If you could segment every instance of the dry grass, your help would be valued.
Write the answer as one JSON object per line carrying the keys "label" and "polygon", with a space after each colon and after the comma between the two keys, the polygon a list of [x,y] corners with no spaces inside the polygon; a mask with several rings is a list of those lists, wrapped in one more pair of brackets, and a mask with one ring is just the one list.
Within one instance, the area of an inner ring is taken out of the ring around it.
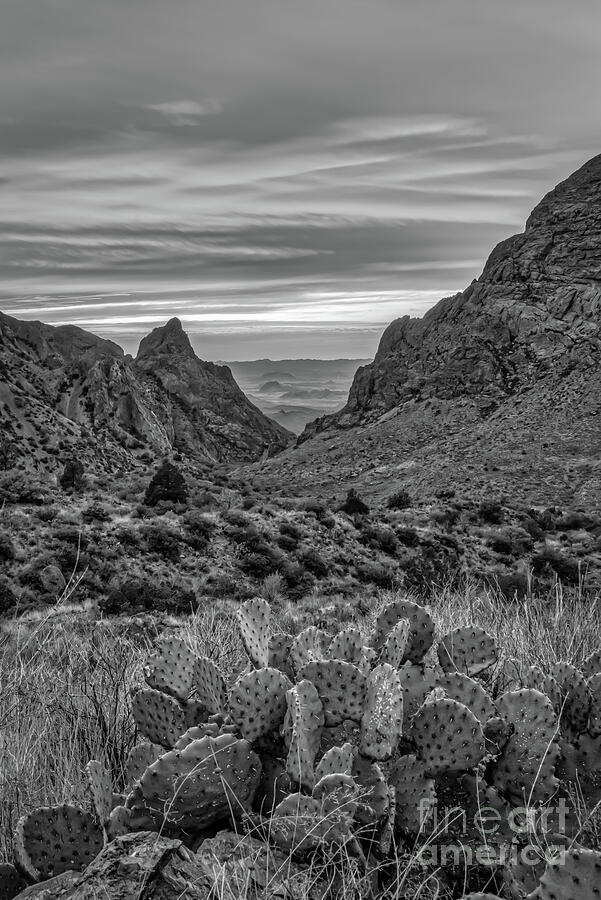
{"label": "dry grass", "polygon": [[[182,631],[195,651],[213,658],[231,678],[245,667],[244,658],[229,603],[216,604],[187,619],[131,619],[97,620],[92,611],[70,603],[67,595],[50,612],[0,624],[0,861],[12,859],[12,835],[19,816],[34,807],[68,801],[87,805],[83,768],[90,758],[104,759],[113,772],[117,788],[122,780],[122,765],[129,749],[138,739],[130,715],[130,690],[141,681],[141,668],[155,637],[163,629]],[[590,652],[601,645],[601,627],[597,602],[563,594],[559,586],[549,597],[533,597],[522,603],[509,603],[498,594],[467,584],[462,592],[442,590],[430,603],[439,633],[471,621],[482,626],[495,636],[504,656],[516,657],[523,665],[539,664],[544,671],[559,658],[578,664]],[[399,858],[396,876],[390,897],[434,896],[431,872],[426,876],[414,856]],[[378,610],[395,595],[383,592],[361,605],[371,609],[357,624],[368,631]],[[348,863],[340,874],[344,894],[356,895],[356,865]],[[317,607],[314,598],[307,605]],[[282,609],[289,620],[290,610]]]}

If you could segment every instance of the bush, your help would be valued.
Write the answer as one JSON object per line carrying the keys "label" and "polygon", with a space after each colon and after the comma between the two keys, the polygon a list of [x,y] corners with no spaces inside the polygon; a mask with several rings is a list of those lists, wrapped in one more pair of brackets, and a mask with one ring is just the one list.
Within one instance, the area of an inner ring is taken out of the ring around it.
{"label": "bush", "polygon": [[0,577],[0,614],[3,614],[9,611],[16,606],[18,599],[8,579],[4,577]]}
{"label": "bush", "polygon": [[215,523],[207,516],[196,510],[191,510],[185,514],[183,520],[188,532],[188,536],[187,543],[194,549],[201,552],[205,550],[210,542],[213,533],[215,528]]}
{"label": "bush", "polygon": [[84,468],[82,463],[79,459],[73,458],[65,461],[64,468],[59,480],[60,487],[65,491],[73,490],[78,491],[84,487]]}
{"label": "bush", "polygon": [[478,514],[481,520],[489,524],[501,524],[503,520],[503,510],[499,501],[488,499],[490,500],[483,500],[478,507]]}
{"label": "bush", "polygon": [[197,608],[196,596],[192,590],[180,584],[164,582],[158,585],[154,582],[138,579],[125,581],[111,590],[108,596],[99,601],[99,607],[102,612],[115,615],[132,614],[147,611],[155,611],[168,612],[174,614],[186,614]]}
{"label": "bush", "polygon": [[0,562],[9,562],[15,559],[16,553],[14,545],[9,535],[4,532],[0,532]]}
{"label": "bush", "polygon": [[388,509],[397,510],[403,510],[412,506],[412,499],[408,492],[404,489],[400,489],[388,497],[386,504]]}
{"label": "bush", "polygon": [[367,523],[361,533],[361,542],[365,545],[373,549],[379,550],[391,556],[395,555],[398,545],[398,540],[396,534],[390,527],[384,526],[373,526]]}
{"label": "bush", "polygon": [[369,507],[358,495],[355,489],[351,488],[348,492],[344,502],[339,508],[349,516],[364,515],[369,515]]}
{"label": "bush", "polygon": [[302,566],[318,578],[323,578],[327,576],[329,571],[329,565],[317,550],[313,548],[309,548],[299,552],[298,559]]}
{"label": "bush", "polygon": [[184,477],[177,467],[168,461],[164,461],[151,480],[144,497],[144,504],[153,507],[160,502],[166,502],[178,504],[186,504],[188,495],[187,486]]}
{"label": "bush", "polygon": [[146,525],[140,529],[140,533],[146,542],[146,548],[150,552],[156,553],[166,560],[171,561],[177,561],[180,557],[180,552],[181,538],[179,533],[167,526],[161,524]]}

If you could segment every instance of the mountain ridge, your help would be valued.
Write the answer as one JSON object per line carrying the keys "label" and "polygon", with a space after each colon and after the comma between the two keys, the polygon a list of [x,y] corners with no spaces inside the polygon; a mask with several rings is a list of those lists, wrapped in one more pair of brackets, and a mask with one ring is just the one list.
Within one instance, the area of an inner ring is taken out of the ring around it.
{"label": "mountain ridge", "polygon": [[283,448],[292,437],[284,428],[264,415],[242,392],[229,369],[198,359],[178,319],[172,319],[143,338],[135,360],[116,344],[74,326],[52,326],[37,322],[24,322],[0,312],[0,405],[4,437],[9,439],[15,455],[22,463],[54,469],[63,458],[76,454],[87,466],[109,471],[150,458],[176,453],[197,461],[229,462],[249,461]]}

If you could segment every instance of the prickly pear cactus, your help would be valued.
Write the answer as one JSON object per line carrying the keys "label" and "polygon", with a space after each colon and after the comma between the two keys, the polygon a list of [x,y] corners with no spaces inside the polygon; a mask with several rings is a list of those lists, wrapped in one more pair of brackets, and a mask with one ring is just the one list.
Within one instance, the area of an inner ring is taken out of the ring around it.
{"label": "prickly pear cactus", "polygon": [[352,815],[343,811],[329,811],[325,813],[321,803],[317,799],[298,793],[294,793],[285,798],[274,810],[270,821],[269,832],[269,839],[279,847],[295,855],[303,855],[316,848],[322,843],[344,844],[351,836]]}
{"label": "prickly pear cactus", "polygon": [[399,675],[403,691],[404,717],[403,727],[407,728],[412,717],[422,705],[426,697],[435,685],[436,679],[434,670],[406,662],[399,671]]}
{"label": "prickly pear cactus", "polygon": [[427,775],[424,762],[414,755],[400,756],[394,763],[389,773],[389,783],[395,789],[396,807],[395,826],[398,831],[410,835],[424,834],[428,828],[428,824],[436,804],[436,793],[434,779]]}
{"label": "prickly pear cactus", "polygon": [[109,820],[113,806],[113,796],[112,779],[110,773],[102,762],[95,760],[90,760],[86,766],[85,770],[94,809],[98,820],[103,827],[106,827]]}
{"label": "prickly pear cactus", "polygon": [[252,598],[241,604],[236,613],[243,643],[250,660],[256,668],[266,668],[269,663],[269,638],[271,615],[271,609],[267,601],[261,598]]}
{"label": "prickly pear cactus", "polygon": [[37,880],[45,880],[68,870],[81,871],[98,855],[103,845],[103,832],[95,818],[87,812],[68,804],[58,806],[39,808],[22,817],[17,826],[15,837],[15,853],[20,865]]}
{"label": "prickly pear cactus", "polygon": [[582,671],[584,675],[589,677],[601,672],[601,649],[597,649],[586,658],[582,666]]}
{"label": "prickly pear cactus", "polygon": [[591,698],[586,680],[583,674],[573,666],[564,662],[554,664],[551,673],[558,687],[558,696],[555,700],[555,710],[560,718],[560,727],[563,734],[572,741],[587,730],[591,703]]}
{"label": "prickly pear cactus", "polygon": [[387,663],[382,663],[373,670],[367,678],[365,703],[361,723],[360,752],[369,758],[375,760],[384,760],[390,758],[396,748],[402,731],[403,715],[403,691],[398,671]]}
{"label": "prickly pear cactus", "polygon": [[152,743],[159,744],[166,748],[172,747],[180,735],[185,731],[187,726],[185,711],[174,697],[153,689],[142,689],[136,692],[132,702],[132,713],[139,729]]}
{"label": "prickly pear cactus", "polygon": [[438,686],[442,688],[446,697],[462,703],[470,709],[483,725],[496,713],[493,701],[480,683],[466,675],[458,672],[450,672],[438,680]]}
{"label": "prickly pear cactus", "polygon": [[265,667],[241,676],[232,688],[230,696],[230,712],[234,723],[238,725],[241,735],[247,740],[252,742],[260,737],[280,728],[283,722],[286,711],[286,693],[291,686],[289,679],[277,669]]}
{"label": "prickly pear cactus", "polygon": [[140,778],[146,769],[164,752],[164,748],[158,745],[148,742],[134,746],[130,751],[125,764],[126,780],[126,785],[131,789],[136,781]]}
{"label": "prickly pear cactus", "polygon": [[384,663],[388,663],[399,670],[406,657],[407,647],[410,636],[411,626],[409,619],[403,619],[398,621],[390,631],[382,648],[380,656],[380,662]]}
{"label": "prickly pear cactus", "polygon": [[112,810],[107,825],[107,837],[109,841],[126,834],[130,832],[131,828],[130,816],[130,812],[124,805],[118,805]]}
{"label": "prickly pear cactus", "polygon": [[390,632],[400,620],[407,619],[410,623],[410,630],[404,654],[401,661],[406,662],[420,663],[432,645],[434,638],[434,622],[425,608],[409,600],[399,600],[390,604],[383,609],[376,621],[373,645],[376,650],[381,650],[386,643]]}
{"label": "prickly pear cactus", "polygon": [[27,883],[23,877],[18,873],[15,867],[10,864],[0,864],[0,900],[11,900],[27,887]]}
{"label": "prickly pear cactus", "polygon": [[363,639],[360,631],[354,627],[349,627],[339,632],[332,640],[327,654],[328,658],[342,660],[353,664],[359,666],[362,660],[363,654]]}
{"label": "prickly pear cactus", "polygon": [[141,800],[158,829],[165,824],[184,830],[200,830],[225,817],[241,814],[249,810],[260,779],[261,763],[248,741],[236,738],[228,733],[215,738],[205,737],[191,743],[182,750],[171,750],[162,756],[146,770],[137,785],[139,793],[134,790],[126,802],[127,809],[138,810]]}
{"label": "prickly pear cactus", "polygon": [[269,638],[268,651],[268,667],[277,668],[285,674],[292,680],[294,680],[294,674],[290,657],[291,647],[294,639],[292,635],[285,633],[275,633]]}
{"label": "prickly pear cactus", "polygon": [[441,773],[454,773],[472,770],[483,759],[485,752],[484,737],[481,723],[471,711],[463,704],[451,699],[438,699],[430,702],[426,701],[414,716],[410,730],[410,735],[413,739],[418,750],[418,756],[423,761],[426,773],[431,776]]}
{"label": "prickly pear cactus", "polygon": [[298,634],[291,645],[290,656],[291,661],[294,671],[299,674],[303,666],[310,662],[327,658],[327,650],[330,640],[329,635],[315,626],[309,626]]}
{"label": "prickly pear cactus", "polygon": [[589,724],[589,732],[592,737],[596,737],[601,736],[601,671],[589,677],[587,684],[588,689],[591,700]]}
{"label": "prickly pear cactus", "polygon": [[195,656],[183,639],[172,635],[161,639],[145,667],[145,677],[149,686],[154,689],[173,696],[179,700],[184,701],[189,697],[192,686]]}
{"label": "prickly pear cactus", "polygon": [[559,754],[557,743],[558,721],[549,698],[533,688],[504,693],[496,702],[498,714],[512,726],[513,731],[492,769],[492,782],[515,806],[547,801],[556,790],[558,783],[554,773]]}
{"label": "prickly pear cactus", "polygon": [[533,895],[539,900],[598,900],[601,882],[601,853],[595,850],[583,849],[562,850],[557,859],[548,862],[545,871],[540,880],[539,886]]}
{"label": "prickly pear cactus", "polygon": [[333,774],[352,774],[355,757],[355,749],[349,741],[341,746],[332,747],[324,754],[315,770],[315,780],[316,782],[328,775]]}
{"label": "prickly pear cactus", "polygon": [[288,750],[286,765],[286,771],[293,783],[304,789],[309,791],[313,788],[315,759],[319,749],[324,721],[323,707],[315,686],[309,680],[303,680],[289,689],[286,694],[287,711],[283,727],[283,732]]}
{"label": "prickly pear cactus", "polygon": [[327,726],[337,725],[348,719],[358,722],[362,719],[366,687],[366,677],[356,666],[346,662],[337,660],[316,660],[303,666],[300,672],[301,678],[311,680],[316,687],[324,708],[325,722]]}
{"label": "prickly pear cactus", "polygon": [[458,671],[471,676],[477,675],[491,668],[497,660],[498,654],[494,638],[481,628],[477,626],[464,626],[453,630],[443,637],[438,646],[438,659],[444,672]]}
{"label": "prickly pear cactus", "polygon": [[199,700],[211,714],[223,713],[227,709],[228,697],[227,690],[223,676],[217,665],[209,657],[199,657],[194,664],[193,683]]}

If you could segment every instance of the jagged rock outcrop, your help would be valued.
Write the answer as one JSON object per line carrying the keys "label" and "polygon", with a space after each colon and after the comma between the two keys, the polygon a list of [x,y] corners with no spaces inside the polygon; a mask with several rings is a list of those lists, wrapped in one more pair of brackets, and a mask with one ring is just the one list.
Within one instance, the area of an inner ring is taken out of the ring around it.
{"label": "jagged rock outcrop", "polygon": [[493,411],[507,398],[540,384],[544,380],[573,376],[574,369],[584,372],[597,369],[601,362],[601,156],[597,156],[544,197],[528,218],[525,231],[500,243],[492,252],[480,277],[461,293],[441,301],[418,320],[403,316],[385,330],[374,363],[358,370],[344,410],[308,426],[303,439],[324,430],[369,422],[410,401],[470,399],[484,415]]}
{"label": "jagged rock outcrop", "polygon": [[27,464],[56,470],[60,460],[72,455],[85,462],[88,471],[109,470],[129,464],[140,456],[161,457],[174,451],[193,460],[249,461],[284,447],[292,436],[258,410],[240,390],[227,367],[203,361],[196,356],[177,318],[150,333],[142,342],[136,359],[126,356],[119,346],[73,326],[52,327],[38,322],[23,322],[0,313],[0,418],[4,435],[9,437],[18,459]]}
{"label": "jagged rock outcrop", "polygon": [[598,155],[552,191],[532,211],[524,232],[501,242],[491,254],[480,277],[463,292],[442,300],[419,320],[407,317],[396,320],[384,331],[374,363],[358,369],[345,407],[339,413],[312,422],[299,438],[297,447],[270,462],[264,475],[297,489],[342,494],[352,484],[368,497],[387,497],[400,486],[419,496],[450,490],[476,497],[503,496],[520,503],[601,508],[601,159]]}

